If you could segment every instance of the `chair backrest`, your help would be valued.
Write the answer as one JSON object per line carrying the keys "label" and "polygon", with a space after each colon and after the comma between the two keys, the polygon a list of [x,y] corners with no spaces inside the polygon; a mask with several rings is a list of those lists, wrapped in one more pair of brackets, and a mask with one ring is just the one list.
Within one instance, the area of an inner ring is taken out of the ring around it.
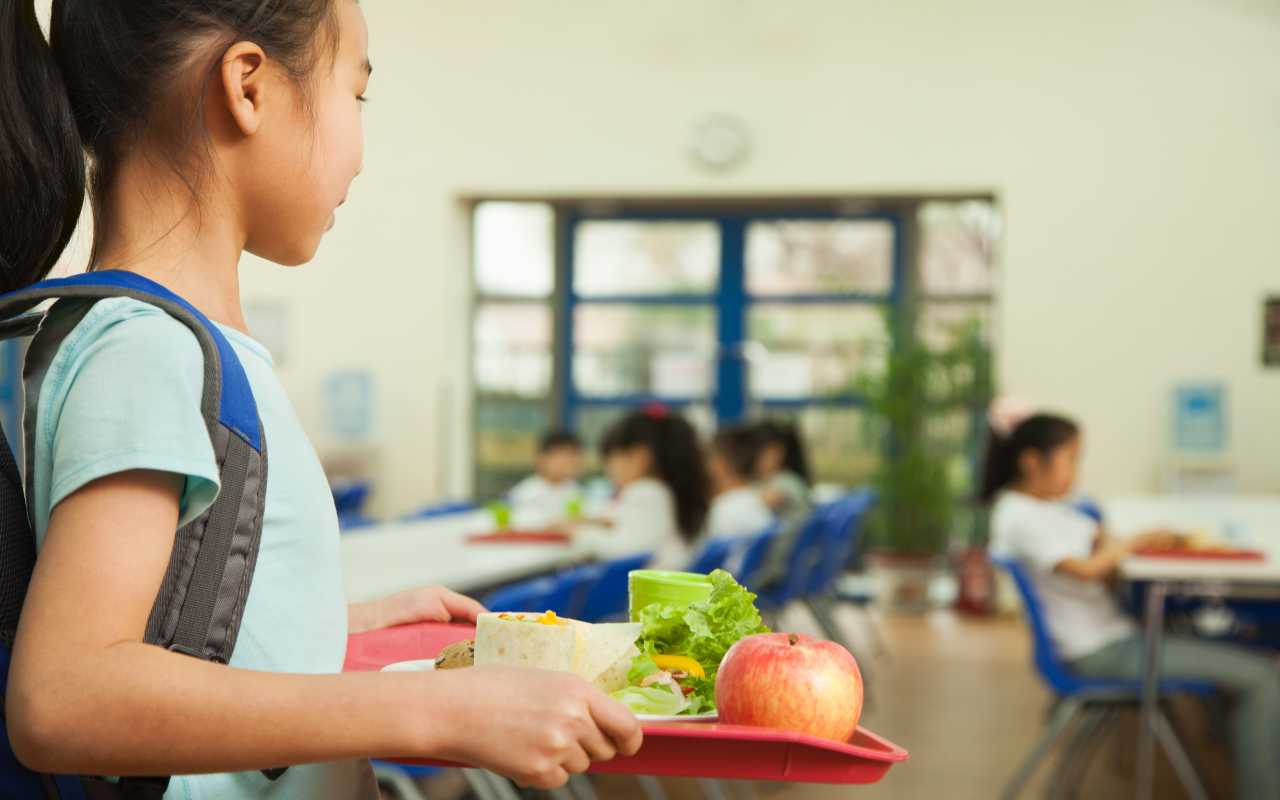
{"label": "chair backrest", "polygon": [[341,514],[361,512],[371,489],[371,482],[364,480],[336,480],[331,483],[331,489],[334,499],[336,511]]}
{"label": "chair backrest", "polygon": [[446,501],[426,506],[403,516],[401,521],[412,521],[430,519],[475,511],[477,507],[472,501]]}
{"label": "chair backrest", "polygon": [[1008,572],[1020,593],[1025,614],[1033,636],[1033,662],[1042,679],[1060,695],[1071,694],[1079,690],[1083,683],[1070,669],[1063,660],[1049,632],[1038,593],[1025,567],[1016,559],[992,556],[992,563]]}
{"label": "chair backrest", "polygon": [[834,587],[859,540],[867,514],[875,503],[876,495],[873,490],[865,489],[851,494],[828,506],[820,521],[821,528],[818,542],[815,547],[820,555],[808,573],[802,592],[803,596],[818,596],[830,593]]}
{"label": "chair backrest", "polygon": [[557,587],[547,599],[548,603],[547,608],[555,611],[562,616],[573,618],[582,618],[590,590],[599,582],[605,572],[605,564],[588,564],[564,571],[555,576]]}
{"label": "chair backrest", "polygon": [[731,553],[741,540],[736,538],[724,537],[716,537],[706,542],[685,571],[696,573],[706,574],[716,569],[723,568]]}
{"label": "chair backrest", "polygon": [[791,547],[791,551],[787,559],[785,575],[779,585],[758,588],[759,598],[765,606],[779,608],[784,607],[793,600],[803,596],[811,576],[818,567],[823,557],[822,546],[823,533],[826,529],[827,518],[834,504],[828,503],[816,507],[808,518],[803,521]]}
{"label": "chair backrest", "polygon": [[644,568],[652,558],[649,554],[643,554],[619,559],[602,564],[600,577],[587,589],[583,605],[582,618],[586,621],[595,622],[607,620],[625,614],[628,608],[629,592],[628,576],[631,571]]}
{"label": "chair backrest", "polygon": [[554,577],[542,577],[510,585],[496,590],[487,596],[484,601],[485,606],[493,611],[514,612],[539,612],[553,609],[550,604],[559,588],[559,580]]}
{"label": "chair backrest", "polygon": [[342,512],[338,516],[339,528],[341,533],[346,533],[361,529],[375,526],[379,524],[377,520],[359,511]]}
{"label": "chair backrest", "polygon": [[781,523],[776,524],[750,539],[744,551],[735,575],[739,582],[753,591],[759,591],[755,579],[766,560],[778,537]]}

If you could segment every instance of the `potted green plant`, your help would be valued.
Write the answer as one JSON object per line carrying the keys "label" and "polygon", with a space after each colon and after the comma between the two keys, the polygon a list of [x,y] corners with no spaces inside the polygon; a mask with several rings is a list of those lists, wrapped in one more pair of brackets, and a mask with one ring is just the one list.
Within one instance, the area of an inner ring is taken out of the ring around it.
{"label": "potted green plant", "polygon": [[[941,343],[928,342],[917,335],[912,321],[906,321],[880,368],[860,373],[857,386],[867,405],[868,435],[881,444],[882,460],[870,479],[880,498],[869,522],[870,564],[880,574],[892,604],[899,609],[922,609],[928,605],[928,588],[941,556],[957,538],[958,517],[962,512],[967,522],[973,515],[964,508],[972,493],[970,479],[982,414],[992,392],[990,353],[977,320],[970,320],[942,329]],[[975,525],[967,525],[972,540]]]}

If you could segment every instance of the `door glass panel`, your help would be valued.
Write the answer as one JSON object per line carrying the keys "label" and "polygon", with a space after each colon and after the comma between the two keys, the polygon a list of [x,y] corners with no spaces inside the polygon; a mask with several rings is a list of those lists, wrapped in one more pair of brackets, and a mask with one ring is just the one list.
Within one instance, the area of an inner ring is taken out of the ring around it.
{"label": "door glass panel", "polygon": [[750,343],[747,350],[750,392],[756,398],[791,398],[848,394],[856,391],[856,380],[860,371],[880,369],[888,344],[885,314],[879,306],[867,304],[757,304],[751,308],[748,321]]}
{"label": "door glass panel", "polygon": [[681,222],[585,221],[576,226],[574,257],[574,291],[580,295],[688,294],[706,294],[714,292],[718,285],[719,261],[719,227],[715,223],[703,221]]}
{"label": "door glass panel", "polygon": [[746,251],[747,289],[753,295],[833,293],[856,293],[885,294],[891,289],[893,280],[893,226],[884,220],[834,220],[830,221],[775,221],[750,223],[747,230]]}
{"label": "door glass panel", "polygon": [[715,349],[715,319],[713,310],[708,306],[584,304],[576,309],[574,375],[577,392],[589,395],[649,394],[682,398],[706,397],[712,387]]}

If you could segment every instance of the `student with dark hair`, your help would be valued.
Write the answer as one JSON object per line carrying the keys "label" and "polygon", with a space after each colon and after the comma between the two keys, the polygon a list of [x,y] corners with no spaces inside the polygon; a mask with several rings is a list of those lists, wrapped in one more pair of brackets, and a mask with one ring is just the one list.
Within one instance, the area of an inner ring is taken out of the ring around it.
{"label": "student with dark hair", "polygon": [[341,674],[348,632],[426,619],[475,618],[482,606],[436,586],[372,603],[345,603],[336,515],[323,471],[262,345],[250,338],[240,303],[240,262],[245,251],[286,266],[310,261],[363,162],[362,104],[370,75],[365,17],[355,0],[52,0],[50,39],[45,42],[32,0],[0,0],[0,293],[24,288],[48,275],[72,236],[87,190],[95,222],[90,270],[112,269],[146,277],[182,297],[218,327],[246,371],[271,462],[263,503],[262,540],[230,664],[214,663],[148,644],[144,633],[180,528],[203,515],[219,493],[219,465],[200,405],[206,361],[192,331],[155,306],[127,297],[57,303],[45,319],[65,337],[34,336],[30,350],[49,367],[27,420],[32,493],[27,497],[38,555],[14,641],[3,713],[9,742],[21,763],[40,772],[116,776],[172,776],[165,797],[344,800],[378,796],[367,757],[394,754],[463,761],[550,788],[616,752],[635,753],[642,735],[633,713],[581,680],[557,673],[480,668],[437,673]]}
{"label": "student with dark hair", "polygon": [[707,516],[709,501],[709,484],[704,455],[695,430],[687,420],[659,405],[627,414],[609,428],[600,445],[606,473],[618,493],[606,519],[612,530],[605,540],[608,554],[617,556],[643,552],[653,553],[652,567],[656,569],[678,569],[686,565],[693,541],[700,535]]}
{"label": "student with dark hair", "polygon": [[[1094,520],[1066,502],[1075,483],[1082,439],[1078,424],[1061,416],[1040,413],[993,419],[981,496],[992,505],[992,552],[1021,561],[1028,570],[1041,601],[1047,625],[1058,649],[1079,673],[1089,677],[1138,679],[1143,656],[1143,640],[1133,623],[1123,615],[1109,593],[1106,582],[1114,576],[1121,560],[1138,548],[1173,546],[1179,538],[1176,534],[1157,531],[1122,540],[1108,536]],[[1234,696],[1237,702],[1231,725],[1237,770],[1237,795],[1242,798],[1280,797],[1280,672],[1270,660],[1243,647],[1172,635],[1164,641],[1161,672],[1167,677],[1210,680]]]}
{"label": "student with dark hair", "polygon": [[797,427],[792,423],[779,420],[765,420],[754,426],[758,444],[758,454],[753,472],[757,487],[764,501],[781,519],[795,519],[806,515],[812,508],[810,496],[811,476],[804,446]]}
{"label": "student with dark hair", "polygon": [[706,526],[707,537],[735,537],[763,532],[774,520],[774,515],[751,484],[759,454],[759,437],[756,430],[747,426],[735,426],[720,430],[713,438],[708,452],[708,465],[713,497]]}
{"label": "student with dark hair", "polygon": [[512,518],[517,527],[532,528],[559,524],[573,518],[573,507],[582,500],[582,488],[579,481],[583,466],[582,442],[574,433],[562,430],[552,430],[543,435],[540,439],[534,474],[526,478],[508,492],[507,501],[512,505]]}

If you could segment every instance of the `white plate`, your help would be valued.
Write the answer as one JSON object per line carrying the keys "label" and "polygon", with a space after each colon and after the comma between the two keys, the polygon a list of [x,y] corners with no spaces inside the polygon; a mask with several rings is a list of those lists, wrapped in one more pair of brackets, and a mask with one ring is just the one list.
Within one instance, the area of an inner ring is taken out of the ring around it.
{"label": "white plate", "polygon": [[[653,715],[641,714],[636,716],[641,722],[656,723],[685,722],[718,722],[718,712],[707,712],[696,715]],[[426,659],[397,662],[384,666],[381,671],[399,672],[404,671],[434,671],[436,668],[434,659]]]}
{"label": "white plate", "polygon": [[384,666],[381,671],[435,671],[435,659],[423,659],[397,662]]}
{"label": "white plate", "polygon": [[718,712],[705,712],[705,713],[694,715],[673,715],[669,716],[659,715],[638,714],[637,719],[642,722],[653,723],[696,722],[718,722]]}

